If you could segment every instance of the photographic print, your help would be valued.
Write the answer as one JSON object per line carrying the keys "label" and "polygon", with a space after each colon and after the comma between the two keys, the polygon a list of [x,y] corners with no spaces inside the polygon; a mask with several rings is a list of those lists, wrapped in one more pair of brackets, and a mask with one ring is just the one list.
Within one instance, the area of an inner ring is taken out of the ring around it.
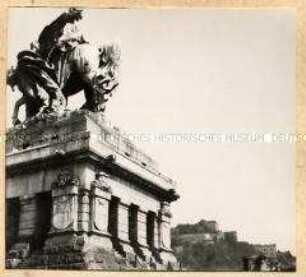
{"label": "photographic print", "polygon": [[297,17],[294,9],[175,9],[120,9],[79,7],[10,7],[7,16],[6,106],[5,269],[79,270],[186,271],[235,272],[239,271],[296,272],[295,144],[306,139],[296,133],[296,79]]}

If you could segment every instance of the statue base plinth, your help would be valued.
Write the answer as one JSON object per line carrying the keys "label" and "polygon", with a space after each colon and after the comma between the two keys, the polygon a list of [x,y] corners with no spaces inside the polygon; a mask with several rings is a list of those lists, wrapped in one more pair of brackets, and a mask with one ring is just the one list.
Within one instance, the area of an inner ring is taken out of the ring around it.
{"label": "statue base plinth", "polygon": [[[160,259],[147,247],[140,245],[137,241],[131,244],[128,237],[145,226],[153,230],[162,219],[158,217],[165,201],[169,203],[175,199],[175,185],[172,180],[161,174],[153,160],[137,148],[121,134],[119,130],[111,126],[102,116],[82,111],[76,111],[57,117],[49,117],[9,130],[6,154],[6,198],[7,212],[10,216],[6,228],[8,250],[6,254],[7,267],[22,268],[73,269],[167,269],[169,262],[174,263],[175,259],[171,251],[160,252]],[[146,224],[150,214],[156,215],[156,224]],[[142,212],[141,222],[136,218],[139,213],[136,205]],[[28,235],[32,238],[26,241],[21,239]],[[155,252],[159,253],[160,249],[157,245]],[[28,244],[17,244],[24,241]],[[141,240],[145,240],[146,232]],[[168,235],[164,231],[163,236]]]}

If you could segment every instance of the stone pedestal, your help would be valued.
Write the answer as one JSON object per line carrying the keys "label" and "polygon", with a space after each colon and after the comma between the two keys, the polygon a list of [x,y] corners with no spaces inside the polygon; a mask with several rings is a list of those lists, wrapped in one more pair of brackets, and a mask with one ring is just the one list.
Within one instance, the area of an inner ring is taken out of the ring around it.
{"label": "stone pedestal", "polygon": [[[18,268],[21,263],[23,268],[102,269],[126,269],[130,268],[165,269],[172,267],[176,262],[170,247],[170,218],[168,210],[169,203],[177,199],[174,182],[159,172],[154,161],[121,135],[120,131],[106,123],[97,115],[80,111],[65,114],[61,117],[51,118],[41,122],[28,122],[27,128],[16,128],[9,131],[8,136],[6,162],[7,175],[6,191],[8,199],[20,199],[20,209],[18,233],[10,240],[16,242],[7,253],[7,260],[11,255],[18,253],[19,263],[12,265]],[[42,247],[31,250],[31,240],[40,235],[43,239]],[[45,214],[47,209],[43,209],[45,199],[50,205],[50,215]],[[41,198],[42,193],[45,198]]]}
{"label": "stone pedestal", "polygon": [[176,269],[178,266],[177,261],[175,257],[171,248],[171,226],[170,224],[172,215],[171,214],[170,210],[170,206],[168,202],[162,202],[160,211],[159,212],[159,250],[161,262],[168,268],[166,269]]}

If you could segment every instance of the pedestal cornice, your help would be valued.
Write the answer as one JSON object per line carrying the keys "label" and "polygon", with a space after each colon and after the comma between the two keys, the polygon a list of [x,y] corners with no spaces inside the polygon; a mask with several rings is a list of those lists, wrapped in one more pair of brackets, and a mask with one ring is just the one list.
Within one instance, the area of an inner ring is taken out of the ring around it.
{"label": "pedestal cornice", "polygon": [[[22,128],[9,130],[7,134],[7,147],[6,164],[7,176],[22,174],[26,172],[36,171],[40,169],[56,167],[66,163],[88,161],[93,164],[102,164],[109,170],[132,180],[143,188],[152,192],[158,195],[165,201],[175,201],[178,197],[175,191],[176,185],[172,180],[159,172],[154,161],[121,135],[117,129],[112,127],[100,118],[91,113],[80,112],[73,112],[68,116],[61,117],[56,120],[51,120],[34,125],[30,124],[27,128],[23,129]],[[134,156],[131,155],[127,156],[124,150],[127,146],[133,149]],[[103,135],[108,134],[117,140],[98,139]]]}

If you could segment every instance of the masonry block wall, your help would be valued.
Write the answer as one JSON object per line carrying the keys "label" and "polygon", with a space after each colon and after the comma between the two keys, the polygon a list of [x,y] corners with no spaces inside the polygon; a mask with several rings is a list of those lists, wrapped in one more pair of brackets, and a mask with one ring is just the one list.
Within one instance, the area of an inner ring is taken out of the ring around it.
{"label": "masonry block wall", "polygon": [[66,116],[37,124],[24,129],[13,129],[8,132],[6,163],[7,176],[6,185],[7,213],[6,232],[6,258],[8,267],[27,268],[82,268],[111,269],[134,268],[169,269],[178,266],[172,252],[170,242],[170,229],[171,219],[170,204],[178,198],[173,181],[159,172],[155,162],[122,136],[119,131],[109,126],[99,116],[78,111]]}

